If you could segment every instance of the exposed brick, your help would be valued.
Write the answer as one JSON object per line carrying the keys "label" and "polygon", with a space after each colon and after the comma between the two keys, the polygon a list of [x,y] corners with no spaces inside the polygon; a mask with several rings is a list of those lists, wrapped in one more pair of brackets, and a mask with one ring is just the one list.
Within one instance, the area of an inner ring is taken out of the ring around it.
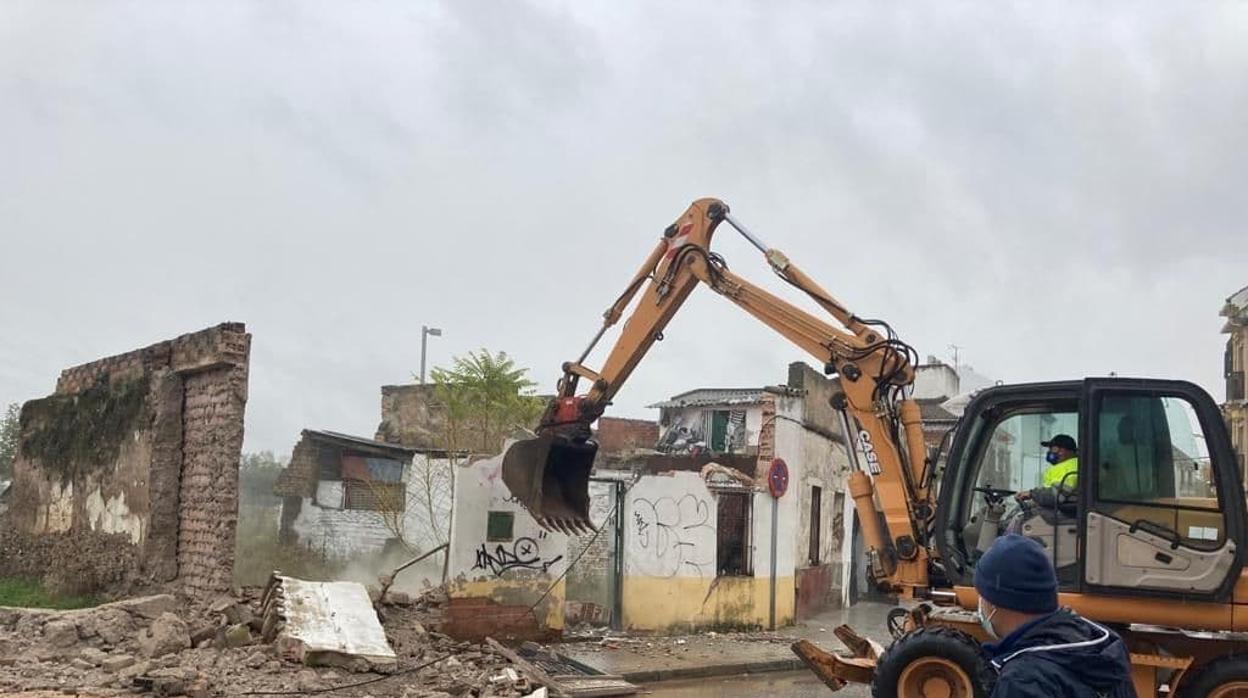
{"label": "exposed brick", "polygon": [[[76,425],[93,417],[82,396],[91,396],[96,408],[124,402],[116,394],[136,395],[132,386],[147,386],[137,406],[124,423],[112,424],[106,433],[118,437],[111,448],[73,451],[55,446],[59,441],[43,439],[40,454],[21,453],[15,462],[15,487],[10,520],[23,531],[37,535],[96,531],[124,533],[138,550],[136,575],[156,581],[180,580],[192,592],[227,591],[232,575],[238,492],[238,466],[242,443],[250,338],[241,322],[224,324],[62,371],[53,396],[29,403],[23,408],[21,443],[54,424]],[[56,433],[83,433],[74,426]]]}
{"label": "exposed brick", "polygon": [[598,421],[595,436],[601,452],[618,452],[641,448],[654,448],[659,439],[659,426],[657,422],[647,420],[601,417]]}

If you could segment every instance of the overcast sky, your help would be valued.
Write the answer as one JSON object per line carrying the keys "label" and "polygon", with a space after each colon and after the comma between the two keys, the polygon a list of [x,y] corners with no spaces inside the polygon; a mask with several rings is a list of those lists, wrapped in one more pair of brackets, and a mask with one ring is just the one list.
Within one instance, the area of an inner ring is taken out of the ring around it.
{"label": "overcast sky", "polygon": [[[4,0],[0,4],[0,403],[46,396],[62,368],[228,320],[245,322],[254,339],[245,449],[272,449],[285,457],[304,426],[372,435],[379,420],[380,385],[408,382],[418,368],[421,324],[445,330],[429,347],[432,365],[480,347],[510,352],[549,391],[562,361],[575,358],[662,229],[695,198],[712,194],[858,313],[887,320],[922,353],[948,357],[950,343],[981,373],[1010,382],[1109,374],[1191,378],[1221,397],[1220,303],[1248,281],[1248,3],[1094,3],[566,2],[60,2]],[[707,289],[698,290],[620,394],[610,415],[653,416],[645,405],[692,387],[778,384],[800,352]],[[725,227],[715,241],[733,269],[781,292],[760,256]]]}

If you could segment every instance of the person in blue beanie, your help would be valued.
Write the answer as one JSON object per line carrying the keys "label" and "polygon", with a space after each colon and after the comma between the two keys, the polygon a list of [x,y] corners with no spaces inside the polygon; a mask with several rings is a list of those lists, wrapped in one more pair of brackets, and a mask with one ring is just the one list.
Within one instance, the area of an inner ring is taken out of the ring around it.
{"label": "person in blue beanie", "polygon": [[1052,563],[1039,543],[1020,535],[1008,535],[998,538],[975,566],[974,584],[979,596],[978,612],[983,629],[996,641],[983,645],[998,676],[991,698],[1136,698],[1127,648],[1119,636],[1109,629],[1058,606],[1058,580]]}

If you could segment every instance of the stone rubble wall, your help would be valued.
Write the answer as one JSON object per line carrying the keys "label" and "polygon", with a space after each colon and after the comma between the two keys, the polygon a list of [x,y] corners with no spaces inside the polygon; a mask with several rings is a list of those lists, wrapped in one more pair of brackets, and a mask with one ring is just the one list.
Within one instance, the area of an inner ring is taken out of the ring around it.
{"label": "stone rubble wall", "polygon": [[237,519],[238,475],[246,400],[250,338],[241,322],[225,324],[63,370],[52,395],[23,405],[13,488],[6,524],[27,535],[122,534],[136,550],[133,579],[155,582],[180,581],[189,591],[218,592],[230,589]]}

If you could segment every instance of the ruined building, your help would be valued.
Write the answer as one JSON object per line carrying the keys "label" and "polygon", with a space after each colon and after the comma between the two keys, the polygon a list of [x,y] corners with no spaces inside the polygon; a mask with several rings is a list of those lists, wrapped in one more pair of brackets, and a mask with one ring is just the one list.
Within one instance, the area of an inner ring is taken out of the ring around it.
{"label": "ruined building", "polygon": [[441,448],[447,420],[445,407],[439,403],[435,396],[436,385],[432,384],[383,385],[381,405],[382,419],[377,429],[376,440],[406,446],[410,448]]}
{"label": "ruined building", "polygon": [[396,551],[427,550],[445,542],[450,514],[450,487],[446,453],[436,449],[418,449],[332,431],[304,430],[288,465],[276,480],[273,493],[283,498],[280,526],[281,539],[307,547],[328,559],[348,560]]}
{"label": "ruined building", "polygon": [[1226,400],[1223,407],[1225,416],[1231,435],[1232,443],[1240,459],[1241,471],[1248,482],[1248,412],[1245,389],[1245,373],[1248,369],[1248,286],[1229,297],[1220,314],[1227,319],[1222,332],[1229,335],[1226,345],[1224,360],[1224,373],[1226,384]]}
{"label": "ruined building", "polygon": [[[64,370],[51,396],[26,403],[21,410],[19,447],[6,517],[9,527],[38,541],[57,540],[57,564],[108,561],[115,566],[109,574],[147,582],[179,582],[190,592],[216,593],[229,590],[233,565],[238,497],[238,472],[247,395],[250,336],[241,323],[226,323],[137,350]],[[53,561],[11,555],[5,552],[5,563],[35,566]],[[44,570],[12,570],[8,573],[39,573]]]}

